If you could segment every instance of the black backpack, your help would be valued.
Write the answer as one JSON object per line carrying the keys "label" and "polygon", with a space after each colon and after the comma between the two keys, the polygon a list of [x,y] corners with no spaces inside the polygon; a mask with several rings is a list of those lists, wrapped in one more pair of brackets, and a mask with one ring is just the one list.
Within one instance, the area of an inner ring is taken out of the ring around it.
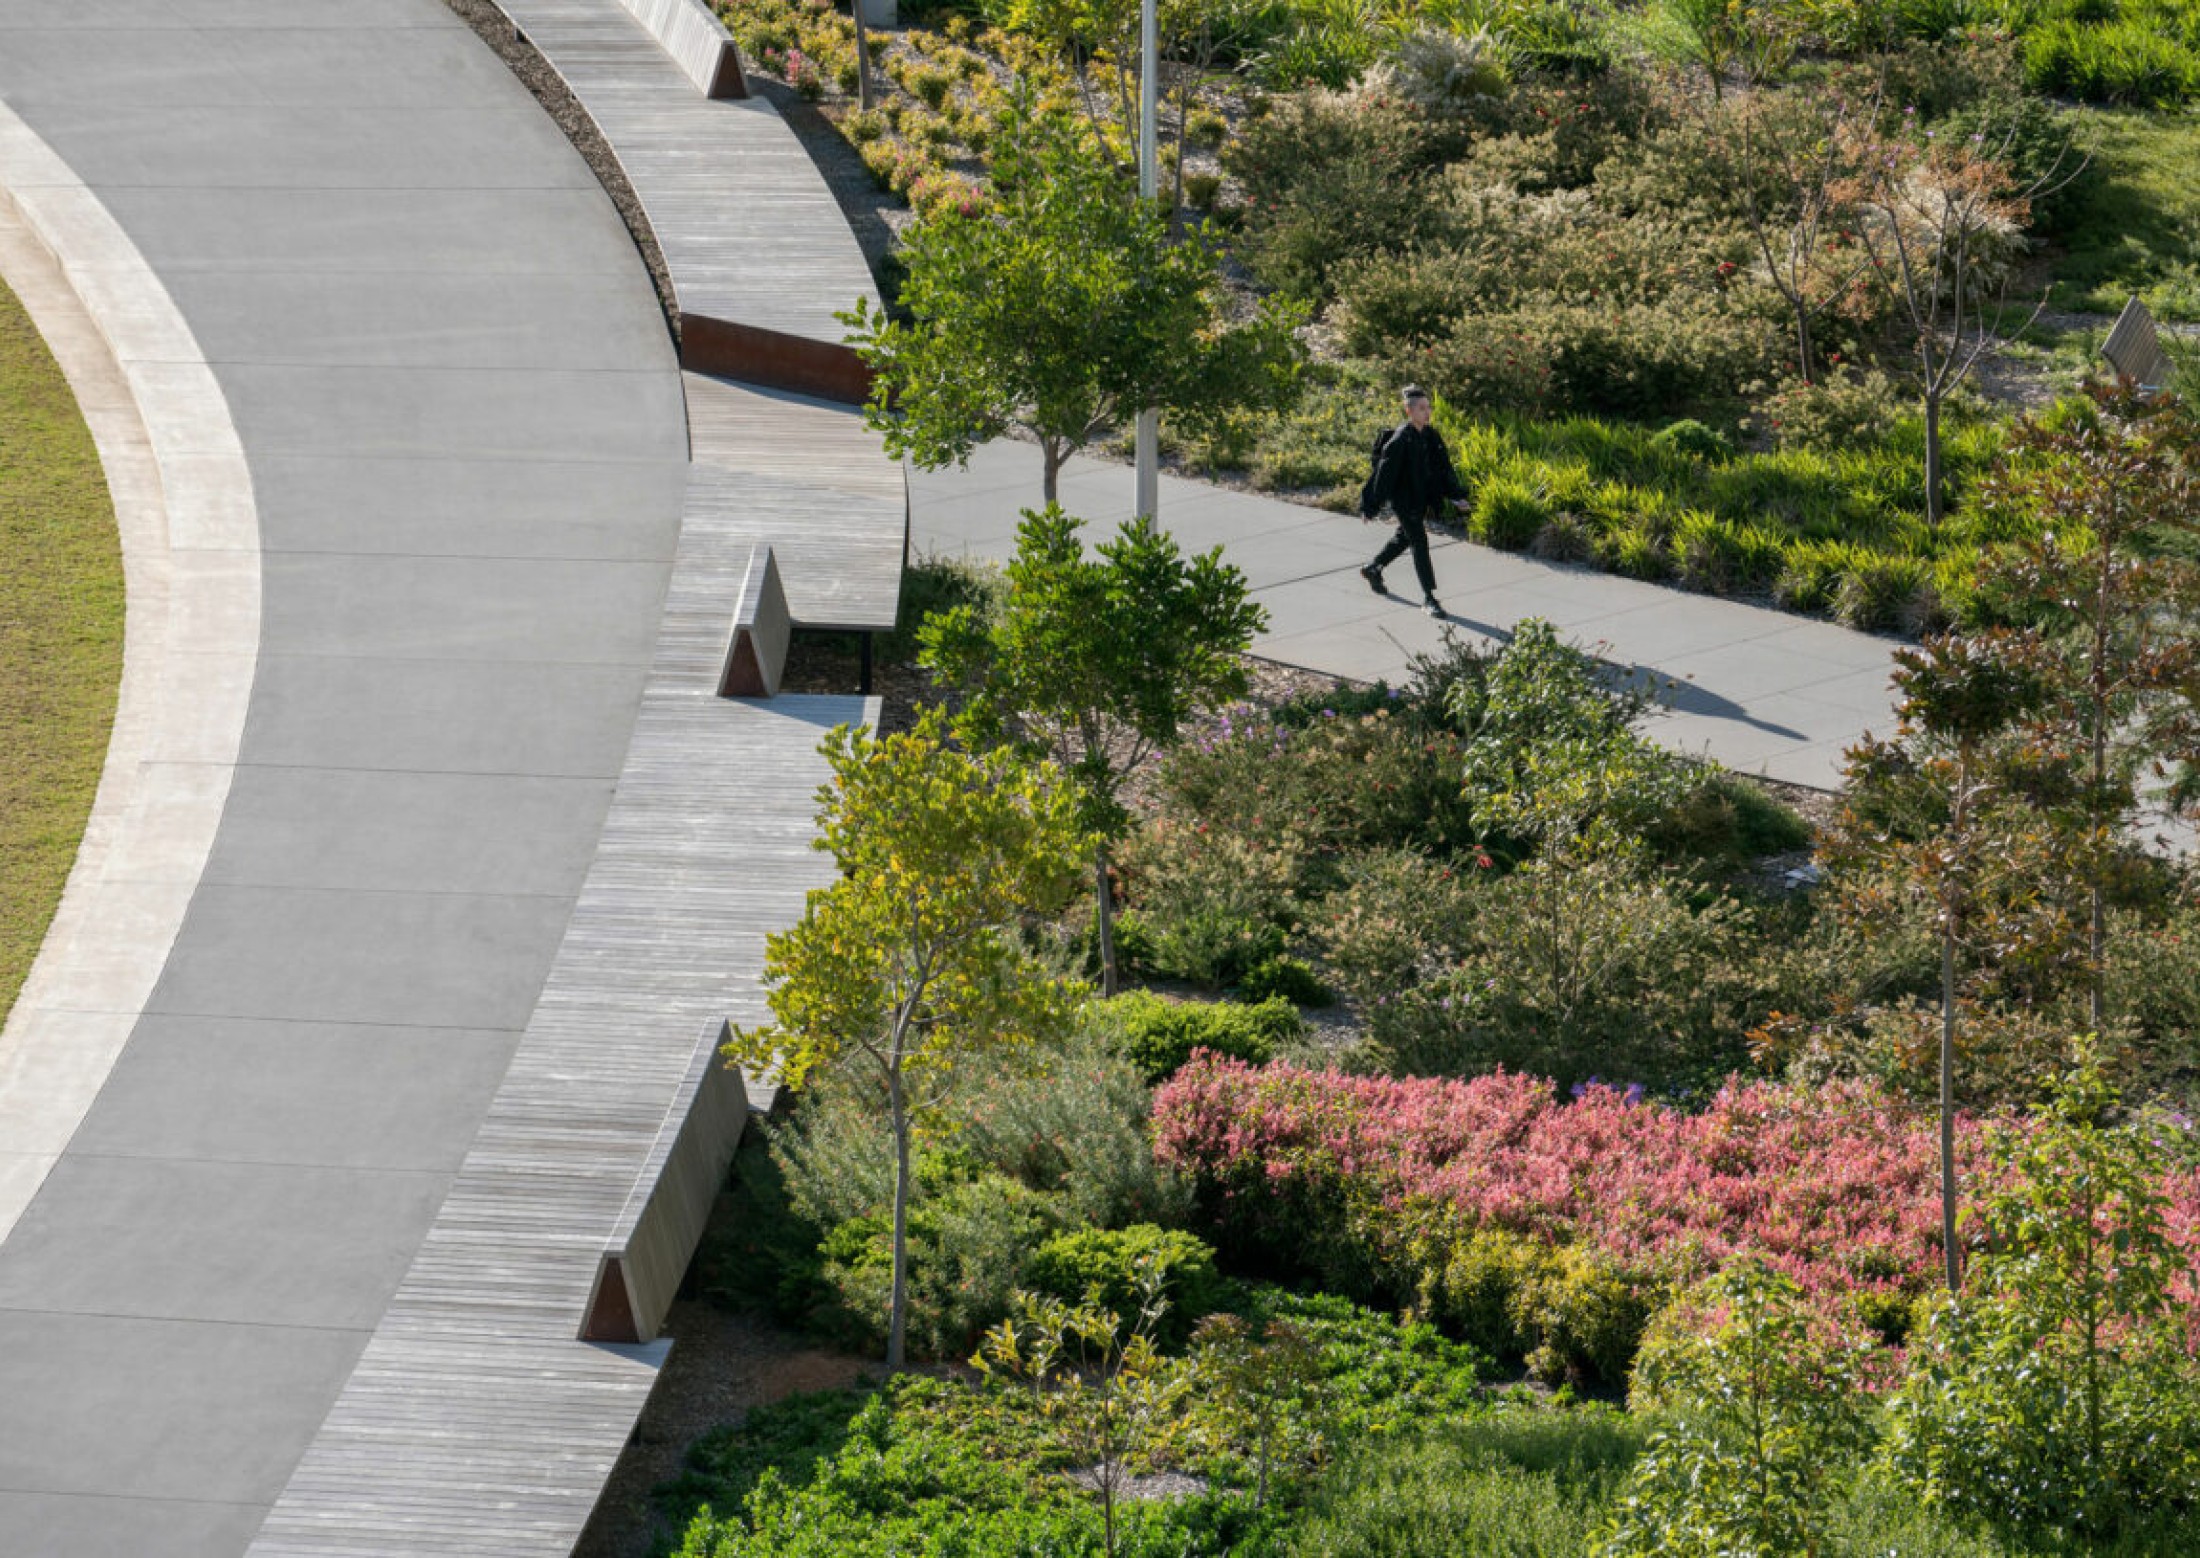
{"label": "black backpack", "polygon": [[1377,433],[1371,454],[1370,472],[1362,486],[1359,502],[1359,511],[1363,517],[1372,517],[1377,509],[1375,488],[1383,456],[1399,429],[1392,426]]}

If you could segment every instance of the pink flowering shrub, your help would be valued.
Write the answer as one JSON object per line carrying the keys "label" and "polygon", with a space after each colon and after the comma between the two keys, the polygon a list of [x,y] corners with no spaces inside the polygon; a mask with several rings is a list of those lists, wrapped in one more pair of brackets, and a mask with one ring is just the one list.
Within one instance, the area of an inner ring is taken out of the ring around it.
{"label": "pink flowering shrub", "polygon": [[[1299,1268],[1363,1296],[1418,1303],[1492,1349],[1522,1354],[1551,1374],[1587,1368],[1619,1378],[1647,1320],[1666,1296],[1748,1249],[1796,1283],[1807,1299],[1861,1321],[1894,1342],[1906,1333],[1912,1300],[1934,1288],[1941,1267],[1935,1118],[1867,1082],[1811,1087],[1732,1081],[1702,1113],[1686,1114],[1613,1087],[1588,1087],[1564,1104],[1545,1081],[1501,1072],[1469,1080],[1364,1078],[1279,1064],[1258,1067],[1200,1056],[1159,1091],[1154,1105],[1157,1154],[1192,1179],[1221,1236],[1242,1253]],[[2188,1248],[2200,1248],[2200,1184],[2187,1181],[2178,1202],[2178,1232]],[[1967,1175],[1983,1161],[1979,1133],[1967,1118],[1957,1128]]]}

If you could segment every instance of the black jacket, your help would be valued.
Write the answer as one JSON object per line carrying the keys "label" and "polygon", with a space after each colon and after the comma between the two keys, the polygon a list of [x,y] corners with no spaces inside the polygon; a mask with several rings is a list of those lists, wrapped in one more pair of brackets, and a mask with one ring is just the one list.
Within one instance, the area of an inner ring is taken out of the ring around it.
{"label": "black jacket", "polygon": [[1409,421],[1395,429],[1375,467],[1368,518],[1379,512],[1387,501],[1401,518],[1423,518],[1446,499],[1461,499],[1467,495],[1454,470],[1445,444],[1433,425],[1416,430]]}

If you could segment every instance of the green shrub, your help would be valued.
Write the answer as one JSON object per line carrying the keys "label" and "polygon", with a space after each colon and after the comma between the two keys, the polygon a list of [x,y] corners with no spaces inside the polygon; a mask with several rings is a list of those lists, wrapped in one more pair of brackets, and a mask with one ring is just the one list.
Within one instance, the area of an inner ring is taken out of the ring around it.
{"label": "green shrub", "polygon": [[1138,1067],[1149,1083],[1160,1083],[1179,1069],[1200,1047],[1234,1059],[1263,1063],[1272,1058],[1277,1044],[1298,1037],[1303,1028],[1295,1006],[1279,994],[1250,1005],[1233,1002],[1173,1002],[1147,991],[1131,991],[1101,1005],[1103,1017],[1117,1028],[1119,1051]]}
{"label": "green shrub", "polygon": [[2151,1509],[2186,1514],[2200,1508],[2200,1368],[2186,1350],[2186,1307],[2171,1290],[2190,1262],[2169,1234],[2164,1184],[2171,1160],[2148,1130],[2110,1124],[2120,1103],[2090,1051],[2081,1058],[2027,1130],[1997,1129],[1988,1137],[1992,1168],[1981,1216],[1988,1238],[1960,1298],[1937,1305],[1910,1351],[1910,1372],[1890,1402],[1883,1466],[1929,1500],[1992,1522],[2108,1540]]}
{"label": "green shrub", "polygon": [[2071,118],[2042,97],[2014,93],[1957,108],[1934,124],[1934,133],[1945,140],[1976,140],[1982,152],[2007,168],[2016,188],[2041,190],[2030,202],[2030,228],[2044,237],[2062,236],[2081,205],[2088,182],[2096,177],[2074,135]]}
{"label": "green shrub", "polygon": [[1659,582],[1671,577],[1674,567],[1671,553],[1663,537],[1645,528],[1631,527],[1607,532],[1600,542],[1599,555],[1613,571],[1628,577],[1650,582]]}
{"label": "green shrub", "polygon": [[1473,538],[1499,550],[1518,551],[1527,548],[1553,516],[1542,492],[1529,482],[1515,477],[1496,477],[1484,482],[1476,497],[1469,528]]}
{"label": "green shrub", "polygon": [[1588,561],[1596,555],[1598,536],[1590,521],[1574,512],[1559,512],[1538,532],[1529,549],[1535,556],[1551,562],[1574,563]]}
{"label": "green shrub", "polygon": [[1878,554],[1857,559],[1835,585],[1832,602],[1833,615],[1843,625],[1867,631],[1898,632],[1909,630],[1935,603],[1928,597],[1931,575],[1928,563],[1913,557]]}
{"label": "green shrub", "polygon": [[1264,1003],[1273,999],[1284,1000],[1297,1007],[1322,1009],[1333,1004],[1334,995],[1304,960],[1280,955],[1265,961],[1248,970],[1240,982],[1237,993],[1240,1000],[1250,1003]]}
{"label": "green shrub", "polygon": [[1655,1083],[1702,1080],[1742,1061],[1744,1034],[1766,1014],[1743,955],[1752,938],[1748,915],[1730,900],[1695,909],[1686,888],[1642,867],[1608,859],[1561,865],[1537,859],[1496,880],[1480,880],[1466,895],[1463,921],[1441,929],[1430,946],[1459,948],[1450,959],[1417,950],[1407,968],[1386,979],[1373,975],[1348,906],[1320,928],[1345,990],[1362,1008],[1372,1049],[1385,1068],[1423,1075],[1469,1075],[1498,1066],[1570,1082],[1613,1073]]}
{"label": "green shrub", "polygon": [[[982,1332],[1007,1312],[1012,1293],[1025,1283],[1025,1267],[1035,1246],[1055,1227],[1060,1205],[999,1174],[987,1173],[933,1192],[917,1204],[909,1216],[909,1299],[908,1344],[914,1356],[948,1359],[967,1355]],[[833,1308],[812,1322],[844,1343],[883,1348],[888,1328],[892,1272],[890,1221],[882,1214],[869,1214],[834,1226],[822,1242],[823,1280],[834,1296]]]}
{"label": "green shrub", "polygon": [[[1378,356],[1405,348],[1417,348],[1446,336],[1463,317],[1484,307],[1490,291],[1483,270],[1452,247],[1433,247],[1405,252],[1364,255],[1340,262],[1333,270],[1344,349],[1362,356]],[[1457,382],[1441,376],[1437,381],[1448,386]]]}
{"label": "green shrub", "polygon": [[1815,1332],[1796,1283],[1745,1257],[1702,1285],[1643,1351],[1630,1398],[1638,1413],[1656,1413],[1660,1424],[1643,1449],[1601,1550],[1615,1558],[1642,1555],[1736,1553],[1780,1554],[1824,1551],[1829,1517],[1847,1470],[1868,1439],[1863,1399],[1855,1378],[1854,1345],[1829,1344]]}
{"label": "green shrub", "polygon": [[1496,1371],[1489,1357],[1474,1347],[1451,1339],[1425,1320],[1369,1311],[1334,1292],[1299,1292],[1264,1284],[1251,1287],[1238,1307],[1249,1328],[1257,1334],[1280,1322],[1312,1345],[1319,1357],[1319,1386],[1303,1411],[1331,1445],[1394,1437],[1483,1408],[1485,1383]]}
{"label": "green shrub", "polygon": [[1264,283],[1294,297],[1323,301],[1330,295],[1332,270],[1349,258],[1387,248],[1404,248],[1437,235],[1444,222],[1440,184],[1425,175],[1447,150],[1416,114],[1395,105],[1339,105],[1292,97],[1243,130],[1224,152],[1225,167],[1245,185],[1249,211],[1241,231],[1241,254]]}
{"label": "green shrub", "polygon": [[935,112],[943,108],[957,78],[952,71],[936,66],[926,65],[917,67],[908,74],[906,81],[909,90]]}
{"label": "green shrub", "polygon": [[[1340,864],[1355,851],[1402,842],[1447,855],[1474,848],[1478,834],[1458,778],[1459,738],[1425,712],[1426,701],[1406,697],[1362,715],[1335,708],[1298,728],[1242,710],[1223,731],[1180,748],[1167,759],[1160,782],[1164,822],[1141,842],[1136,857],[1153,885],[1140,891],[1181,902],[1190,897],[1240,904],[1247,914],[1280,924],[1334,883]],[[1253,965],[1284,949],[1276,944],[1244,959],[1217,986],[1235,985]],[[1168,884],[1223,877],[1212,889]]]}
{"label": "green shrub", "polygon": [[1440,1213],[1431,1215],[1403,1241],[1417,1304],[1470,1342],[1500,1357],[1523,1359],[1534,1375],[1551,1382],[1588,1376],[1616,1385],[1624,1382],[1663,1289],[1642,1275],[1623,1271],[1598,1253],[1496,1228],[1454,1228]]}
{"label": "green shrub", "polygon": [[1651,441],[1656,448],[1708,463],[1721,463],[1731,458],[1733,451],[1730,441],[1723,435],[1692,418],[1672,423],[1658,432]]}
{"label": "green shrub", "polygon": [[1644,840],[1661,859],[1734,867],[1805,848],[1813,831],[1801,816],[1749,780],[1730,773],[1712,773],[1644,827]]}
{"label": "green shrub", "polygon": [[1888,439],[1910,410],[1887,375],[1875,369],[1856,377],[1833,372],[1812,381],[1791,380],[1759,404],[1757,414],[1782,448],[1831,453],[1874,448]]}
{"label": "green shrub", "polygon": [[1504,50],[1486,29],[1466,33],[1441,26],[1423,25],[1398,36],[1386,56],[1362,76],[1361,95],[1378,99],[1396,98],[1431,116],[1474,115],[1487,109],[1491,100],[1505,93],[1510,83]]}
{"label": "green shrub", "polygon": [[1675,523],[1672,541],[1676,574],[1682,583],[1692,588],[1715,592],[1760,588],[1772,584],[1784,565],[1784,545],[1779,537],[1757,527],[1735,523],[1700,510],[1682,512]]}
{"label": "green shrub", "polygon": [[1081,1032],[1058,1053],[1031,1060],[1004,1059],[968,1075],[950,1113],[951,1142],[977,1162],[1060,1200],[1060,1223],[1114,1226],[1130,1222],[1179,1223],[1188,1213],[1188,1190],[1173,1172],[1155,1163],[1149,1139],[1150,1092],[1138,1068],[1118,1054],[1103,1033]]}
{"label": "green shrub", "polygon": [[1190,1233],[1142,1224],[1114,1230],[1084,1229],[1056,1235],[1038,1248],[1029,1265],[1029,1282],[1034,1288],[1075,1304],[1096,1293],[1099,1306],[1127,1321],[1138,1307],[1136,1284],[1140,1260],[1153,1260],[1162,1278],[1162,1294],[1168,1305],[1156,1338],[1166,1343],[1182,1342],[1198,1320],[1218,1307],[1223,1293],[1211,1246]]}

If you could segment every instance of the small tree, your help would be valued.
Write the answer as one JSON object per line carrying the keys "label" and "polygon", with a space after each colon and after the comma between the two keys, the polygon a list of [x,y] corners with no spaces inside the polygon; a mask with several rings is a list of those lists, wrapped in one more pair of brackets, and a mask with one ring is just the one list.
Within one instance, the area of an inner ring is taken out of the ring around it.
{"label": "small tree", "polygon": [[1119,1545],[1119,1510],[1138,1461],[1154,1449],[1179,1421],[1195,1380],[1189,1368],[1163,1355],[1153,1338],[1168,1305],[1162,1294],[1167,1271],[1152,1255],[1139,1260],[1134,1280],[1135,1312],[1126,1320],[1101,1305],[1096,1291],[1074,1306],[1052,1296],[1017,1293],[1015,1314],[987,1334],[973,1363],[982,1372],[1024,1382],[1034,1411],[1101,1503],[1106,1553],[1112,1558]]}
{"label": "small tree", "polygon": [[2039,682],[2022,635],[2005,632],[1969,638],[1944,636],[1896,655],[1900,726],[1893,742],[1867,737],[1847,753],[1847,798],[1828,855],[1843,873],[1847,915],[1866,924],[1882,918],[1895,898],[1923,899],[1932,906],[1941,955],[1941,1025],[1939,1051],[1940,1152],[1945,1276],[1952,1293],[1961,1283],[1955,1144],[1955,1061],[1962,996],[1959,963],[1968,949],[1980,945],[2008,954],[2060,939],[2060,916],[2032,913],[2042,889],[2019,862],[2038,857],[2046,826],[2023,797],[2011,794],[1994,756],[2039,700]]}
{"label": "small tree", "polygon": [[765,973],[774,1023],[759,1029],[737,1029],[725,1052],[729,1061],[798,1086],[814,1069],[857,1056],[873,1070],[886,1099],[895,1153],[888,1367],[899,1370],[906,1358],[908,1213],[914,1186],[911,1147],[913,1126],[940,1098],[957,1054],[1060,1034],[1073,1016],[1075,986],[1043,975],[1012,934],[1023,914],[1055,912],[1073,889],[1088,842],[1076,820],[1076,793],[1011,751],[968,754],[946,743],[942,719],[933,713],[912,731],[876,740],[860,728],[836,727],[822,744],[833,778],[820,792],[818,848],[832,852],[842,874],[830,887],[813,892],[801,922],[768,938]]}
{"label": "small tree", "polygon": [[1183,725],[1199,711],[1242,695],[1248,682],[1240,656],[1265,623],[1265,611],[1248,599],[1244,577],[1215,550],[1186,560],[1173,538],[1143,517],[1128,523],[1088,559],[1079,540],[1080,521],[1053,505],[1023,517],[1016,556],[1007,569],[1007,595],[996,620],[985,622],[969,606],[929,619],[922,631],[921,664],[968,695],[964,726],[982,740],[1014,735],[1048,754],[1076,780],[1083,801],[1082,822],[1094,839],[1096,906],[1104,991],[1112,995],[1120,982],[1111,924],[1110,841],[1120,837],[1129,820],[1118,796],[1125,778],[1154,751],[1176,743]]}
{"label": "small tree", "polygon": [[1848,159],[1856,144],[1855,128],[1878,118],[1878,98],[1860,104],[1838,93],[1755,93],[1727,105],[1709,121],[1732,164],[1738,210],[1758,252],[1765,277],[1784,300],[1792,317],[1799,375],[1808,382],[1817,376],[1815,327],[1820,318],[1847,300],[1872,267],[1872,251],[1854,238],[1855,214],[1849,198],[1855,171]]}
{"label": "small tree", "polygon": [[1039,441],[1043,460],[1042,497],[1054,503],[1065,460],[1099,433],[1144,407],[1154,407],[1191,433],[1208,431],[1233,412],[1282,405],[1294,393],[1301,350],[1292,332],[1298,316],[1282,304],[1265,304],[1245,323],[1228,324],[1215,238],[1206,226],[1177,242],[1159,209],[1140,202],[1074,117],[1035,112],[1026,98],[1004,119],[993,168],[993,199],[975,215],[948,213],[911,229],[905,250],[907,274],[899,295],[909,319],[893,320],[864,301],[841,318],[875,379],[866,417],[893,453],[929,469],[965,462],[977,445],[1017,427]]}
{"label": "small tree", "polygon": [[1629,1404],[1661,1416],[1598,1550],[1604,1558],[1641,1554],[1673,1558],[1717,1558],[1740,1553],[1814,1554],[1821,1551],[1830,1495],[1868,1438],[1853,1346],[1821,1336],[1795,1282],[1747,1255],[1696,1291],[1681,1312],[1704,1325],[1665,1323],[1642,1352]]}
{"label": "small tree", "polygon": [[2083,1044],[2052,1101],[2021,1127],[2003,1127],[1988,1136],[1995,1175],[1981,1218],[1988,1239],[1972,1294],[1940,1305],[1911,1349],[1911,1372],[1890,1403],[1885,1459],[1888,1469],[1939,1502],[1995,1521],[2071,1527],[2089,1537],[2113,1537],[2120,1522],[2149,1505],[2189,1506],[2200,1497],[2200,1368],[2187,1353],[2173,1282],[2190,1260],[2168,1233],[2165,1187],[2172,1164],[2148,1131],[2115,1123],[2118,1101],[2090,1047]]}
{"label": "small tree", "polygon": [[2108,898],[2152,776],[2165,781],[2172,802],[2190,801],[2200,754],[2200,647],[2192,633],[2200,603],[2200,571],[2187,550],[2200,527],[2200,424],[2174,399],[2147,402],[2129,389],[2094,386],[2097,415],[2020,423],[2008,458],[1985,489],[1986,502],[2032,509],[2044,523],[2043,533],[1987,570],[1986,590],[2005,593],[2041,627],[2037,659],[2048,700],[2036,727],[2041,741],[2067,763],[2073,778],[2077,862],[2087,900],[2090,1030],[2106,1033],[2105,977]]}
{"label": "small tree", "polygon": [[1862,212],[1861,237],[1911,336],[1925,427],[1927,519],[1937,529],[1945,507],[1940,424],[1944,408],[1984,354],[2038,317],[2046,294],[2016,322],[2007,299],[2032,202],[2066,184],[2079,170],[2058,163],[2024,183],[2010,173],[2005,159],[2013,129],[1995,144],[1985,135],[1944,140],[1907,134],[1915,110],[1905,110],[1904,133],[1882,134],[1861,123],[1848,126],[1843,155],[1855,172],[1832,187],[1833,198]]}

